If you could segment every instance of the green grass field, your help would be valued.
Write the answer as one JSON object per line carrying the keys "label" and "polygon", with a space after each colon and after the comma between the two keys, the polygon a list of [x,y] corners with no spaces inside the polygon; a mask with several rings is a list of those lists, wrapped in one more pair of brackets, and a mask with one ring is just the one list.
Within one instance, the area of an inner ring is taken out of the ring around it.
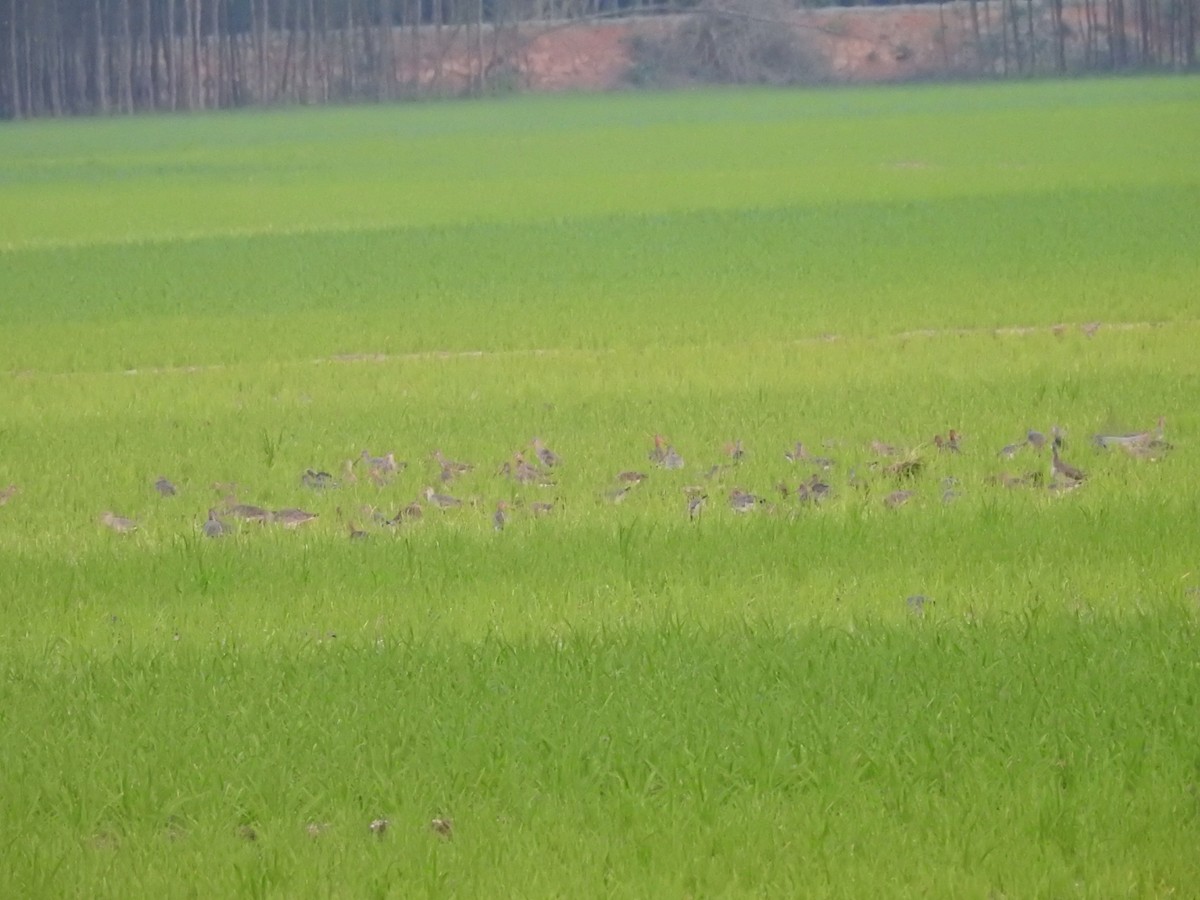
{"label": "green grass field", "polygon": [[[0,896],[618,896],[1184,897],[1200,882],[1200,659],[1200,78],[936,87],[654,94],[6,125],[0,128],[0,785]],[[999,448],[1057,424],[1066,433],[1062,456],[1089,476],[1077,490],[1051,491],[1049,450]],[[238,501],[319,514],[300,528],[233,523],[216,485],[235,482]],[[563,457],[547,487],[496,474],[537,435]],[[1152,430],[1161,415],[1171,449],[1149,455],[1093,448],[1092,434]],[[646,455],[663,433],[687,461],[681,470],[656,469]],[[409,463],[378,484],[359,457],[365,448]],[[433,451],[476,467],[443,485]],[[832,487],[818,504],[794,496],[815,473]],[[234,532],[211,540],[201,528],[213,506]],[[465,501],[441,511],[421,497],[428,485]],[[303,487],[306,468],[332,472],[337,489]],[[798,440],[833,468],[783,458]],[[100,525],[105,510],[138,521],[130,535]],[[621,470],[650,476],[612,503]],[[961,453],[938,452],[932,438],[961,431]],[[735,489],[762,498],[744,515],[729,508]],[[905,458],[922,464],[911,480],[885,471]],[[420,499],[421,519],[381,523]],[[500,500],[512,505],[503,531],[491,519]],[[179,486],[172,498],[153,490],[160,474]],[[902,455],[880,458],[871,441],[894,443]],[[694,521],[687,498],[708,497]]]}

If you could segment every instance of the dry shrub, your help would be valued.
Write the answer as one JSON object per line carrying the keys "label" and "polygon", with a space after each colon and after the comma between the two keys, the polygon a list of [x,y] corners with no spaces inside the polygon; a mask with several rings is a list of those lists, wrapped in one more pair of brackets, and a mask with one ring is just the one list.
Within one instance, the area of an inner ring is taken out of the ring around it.
{"label": "dry shrub", "polygon": [[658,35],[641,35],[633,42],[634,66],[631,78],[636,83],[648,86],[672,86],[691,83],[729,84],[788,84],[816,80],[821,69],[816,51],[805,44],[789,17],[792,6],[785,0],[703,0],[692,13],[682,18],[676,26]]}

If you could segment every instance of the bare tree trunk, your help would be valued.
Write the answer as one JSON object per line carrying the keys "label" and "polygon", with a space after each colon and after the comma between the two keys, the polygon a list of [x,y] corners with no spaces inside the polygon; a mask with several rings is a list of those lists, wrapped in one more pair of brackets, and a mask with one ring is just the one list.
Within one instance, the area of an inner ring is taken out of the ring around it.
{"label": "bare tree trunk", "polygon": [[333,53],[330,38],[328,0],[321,0],[319,41],[320,51],[320,63],[319,70],[321,97],[322,103],[328,103],[331,99],[331,75],[333,60]]}
{"label": "bare tree trunk", "polygon": [[973,45],[977,71],[981,68],[983,53],[978,6],[978,0],[970,0],[969,7],[972,29]]}
{"label": "bare tree trunk", "polygon": [[380,0],[379,42],[379,81],[378,88],[380,100],[391,100],[395,69],[393,31],[393,21],[391,5],[391,0]]}
{"label": "bare tree trunk", "polygon": [[483,0],[476,0],[476,37],[475,41],[476,57],[476,93],[482,94],[485,85],[484,66],[483,33],[482,35],[484,15]]}
{"label": "bare tree trunk", "polygon": [[18,12],[16,0],[10,0],[8,11],[8,23],[9,27],[8,40],[9,91],[8,114],[12,119],[18,119],[22,117],[22,102],[20,80],[20,70],[17,20]]}
{"label": "bare tree trunk", "polygon": [[343,77],[345,84],[345,89],[348,93],[349,99],[357,99],[358,90],[357,85],[357,40],[356,23],[354,14],[355,6],[355,0],[347,0],[347,18],[342,32],[343,56]]}
{"label": "bare tree trunk", "polygon": [[442,81],[442,66],[444,54],[443,37],[443,31],[444,13],[443,0],[433,0],[433,9],[435,32],[435,45],[434,64],[433,87],[436,92],[440,92]]}
{"label": "bare tree trunk", "polygon": [[165,44],[169,107],[172,111],[177,109],[179,104],[180,80],[181,48],[177,41],[176,0],[167,0],[166,40]]}
{"label": "bare tree trunk", "polygon": [[1016,0],[1009,0],[1009,13],[1012,36],[1013,55],[1017,72],[1020,73],[1024,70],[1023,58],[1020,43],[1019,20],[1019,15]]}
{"label": "bare tree trunk", "polygon": [[1065,37],[1066,31],[1063,14],[1063,0],[1051,0],[1052,26],[1054,31],[1055,65],[1056,71],[1060,74],[1064,74],[1066,70],[1065,47]]}
{"label": "bare tree trunk", "polygon": [[419,95],[421,90],[421,75],[422,65],[421,52],[422,0],[412,0],[411,21],[411,51],[412,57],[411,70],[411,80],[413,95]]}
{"label": "bare tree trunk", "polygon": [[1029,71],[1032,75],[1036,70],[1036,47],[1035,24],[1035,17],[1033,5],[1033,0],[1026,0],[1027,12],[1027,37],[1029,57]]}
{"label": "bare tree trunk", "polygon": [[119,57],[120,65],[118,77],[119,106],[124,113],[131,113],[133,109],[133,84],[132,79],[133,55],[133,41],[130,4],[129,0],[120,0],[119,13],[121,24],[121,45]]}
{"label": "bare tree trunk", "polygon": [[94,54],[93,58],[94,74],[95,103],[97,111],[103,114],[108,112],[108,70],[106,58],[106,47],[104,21],[101,0],[93,0]]}
{"label": "bare tree trunk", "polygon": [[[293,61],[295,56],[296,28],[294,5],[285,1],[281,14],[281,24],[286,33],[285,47],[277,98],[284,101],[292,97],[289,92],[294,90],[295,79],[292,74]],[[288,16],[290,10],[292,15]]]}
{"label": "bare tree trunk", "polygon": [[306,0],[305,4],[304,49],[304,70],[302,94],[302,103],[313,103],[315,96],[316,68],[315,23],[315,10],[313,0]]}

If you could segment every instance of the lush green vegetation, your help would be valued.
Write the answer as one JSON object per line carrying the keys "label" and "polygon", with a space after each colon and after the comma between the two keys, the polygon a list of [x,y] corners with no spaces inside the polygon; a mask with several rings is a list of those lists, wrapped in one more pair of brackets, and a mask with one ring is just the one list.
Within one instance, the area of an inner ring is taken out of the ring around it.
{"label": "lush green vegetation", "polygon": [[[1200,663],[1200,534],[1198,256],[1200,80],[1184,79],[800,93],[733,92],[19,125],[0,130],[0,484],[19,487],[0,508],[0,893],[6,896],[255,895],[1184,895],[1200,880]],[[299,530],[249,524],[211,541],[200,531],[217,482],[237,482],[239,500],[320,513]],[[1077,491],[994,485],[999,472],[1048,474],[1049,457],[1028,447],[1002,461],[999,447],[1056,424],[1066,429],[1065,457],[1089,473]],[[317,493],[299,483],[309,466],[336,474],[365,448],[410,462],[383,486],[356,465],[357,482]],[[537,434],[564,457],[552,488],[518,484],[495,473]],[[1153,461],[1089,446],[1093,432],[1149,428],[1161,414],[1174,449]],[[815,472],[782,456],[798,439],[837,461],[820,505],[779,496]],[[395,513],[431,484],[468,502],[389,529],[370,512]],[[888,477],[868,444],[877,438],[911,450],[925,467],[911,482]],[[654,433],[666,433],[688,462],[679,472],[652,468],[646,457]],[[432,450],[477,466],[442,487]],[[617,505],[605,496],[629,468],[650,473]],[[118,535],[97,522],[104,509],[137,519],[137,532]],[[765,498],[746,516],[725,502],[736,487]],[[929,441],[955,427],[962,453],[939,453]],[[708,494],[698,521],[688,519],[686,486]],[[514,506],[502,532],[490,520],[499,499]],[[902,486],[914,497],[892,510],[883,497]],[[740,438],[748,452],[734,464],[721,447]],[[179,484],[177,497],[155,494],[159,474]],[[434,817],[454,821],[449,839],[429,827]]]}

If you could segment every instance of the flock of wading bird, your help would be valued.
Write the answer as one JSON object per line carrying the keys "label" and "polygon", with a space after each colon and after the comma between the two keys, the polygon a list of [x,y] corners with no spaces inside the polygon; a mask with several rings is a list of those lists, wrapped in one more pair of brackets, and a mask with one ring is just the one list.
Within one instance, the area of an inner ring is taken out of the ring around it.
{"label": "flock of wading bird", "polygon": [[[777,482],[772,500],[741,487],[725,487],[747,455],[740,439],[724,446],[725,460],[703,471],[702,483],[683,485],[682,511],[693,521],[701,516],[711,493],[723,493],[730,509],[739,514],[778,509],[781,502],[797,508],[820,503],[835,493],[832,471],[838,466],[833,458],[811,453],[802,441],[783,454],[785,460],[812,473],[798,483]],[[882,505],[893,510],[912,500],[916,482],[931,470],[937,457],[964,453],[963,438],[954,428],[929,442],[907,450],[873,439],[866,447],[874,458],[866,464],[849,470],[844,486],[871,496],[882,493]],[[988,477],[987,483],[1001,487],[1039,489],[1059,493],[1077,489],[1087,481],[1086,473],[1061,457],[1066,444],[1064,432],[1056,426],[1048,434],[1034,430],[998,451],[1002,461],[1040,455],[1045,463],[1018,474],[1003,470]],[[480,508],[478,499],[463,499],[449,493],[453,481],[475,470],[474,464],[449,459],[438,449],[430,455],[443,489],[426,486],[421,495],[391,515],[372,506],[363,507],[361,517],[344,521],[351,540],[368,537],[357,521],[393,528],[421,520],[428,509]],[[234,531],[233,521],[295,530],[316,521],[319,515],[299,507],[271,509],[237,500],[237,485],[220,483],[212,486],[225,499],[210,509],[199,530],[208,538],[220,538]],[[377,457],[364,449],[358,459],[346,460],[340,476],[309,468],[299,478],[302,487],[315,492],[331,491],[364,480],[382,489],[410,465],[392,452]],[[497,468],[495,476],[522,486],[554,489],[562,459],[538,437],[527,447]],[[1170,451],[1162,417],[1153,431],[1094,434],[1091,442],[1097,451],[1120,451],[1137,460],[1156,461]],[[621,470],[601,497],[612,505],[622,503],[651,477],[646,471]],[[687,467],[684,458],[663,435],[655,435],[646,459],[654,468],[678,471]],[[513,502],[498,500],[492,512],[492,527],[502,532],[515,508],[523,507],[535,516],[553,513],[555,501]],[[138,530],[138,520],[106,511],[98,518],[101,525],[125,535]],[[960,481],[952,476],[940,478],[941,501],[948,504],[960,496]],[[175,497],[180,489],[163,475],[153,482],[153,489],[163,498]],[[0,491],[0,506],[4,506],[21,492],[12,484]],[[825,441],[826,451],[839,447],[838,441]]]}

